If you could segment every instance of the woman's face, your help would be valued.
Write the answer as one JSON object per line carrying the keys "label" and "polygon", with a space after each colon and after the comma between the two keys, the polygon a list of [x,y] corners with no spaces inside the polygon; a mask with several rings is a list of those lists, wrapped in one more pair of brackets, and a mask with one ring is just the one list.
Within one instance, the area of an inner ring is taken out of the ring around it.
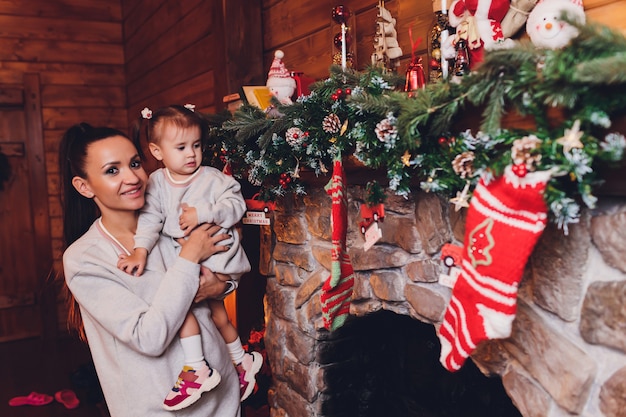
{"label": "woman's face", "polygon": [[83,196],[94,199],[103,215],[110,212],[129,211],[135,211],[143,207],[145,200],[145,191],[147,180],[147,175],[143,168],[136,148],[130,140],[122,136],[115,136],[99,140],[88,146],[86,160],[86,178],[74,177],[73,183],[76,188]]}

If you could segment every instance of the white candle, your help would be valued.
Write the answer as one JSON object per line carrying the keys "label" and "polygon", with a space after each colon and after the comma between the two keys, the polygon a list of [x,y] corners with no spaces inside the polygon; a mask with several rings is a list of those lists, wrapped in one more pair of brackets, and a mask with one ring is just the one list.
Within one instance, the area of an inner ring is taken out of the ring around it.
{"label": "white candle", "polygon": [[[444,80],[448,78],[448,60],[446,59],[442,56],[441,59],[441,63],[442,77]],[[440,42],[441,47],[442,49],[444,43],[448,37],[449,33],[448,29],[446,29],[441,31]]]}
{"label": "white candle", "polygon": [[[441,61],[442,77],[444,80],[448,78],[448,61],[441,56]],[[443,28],[440,38],[440,47],[443,48],[444,43],[448,37],[449,33],[448,28]],[[442,14],[447,16],[447,0],[441,0]]]}
{"label": "white candle", "polygon": [[341,26],[342,41],[341,52],[341,60],[342,70],[345,71],[346,69],[347,60],[346,53],[347,55],[346,46],[347,41],[346,38],[346,27],[345,23],[342,23]]}

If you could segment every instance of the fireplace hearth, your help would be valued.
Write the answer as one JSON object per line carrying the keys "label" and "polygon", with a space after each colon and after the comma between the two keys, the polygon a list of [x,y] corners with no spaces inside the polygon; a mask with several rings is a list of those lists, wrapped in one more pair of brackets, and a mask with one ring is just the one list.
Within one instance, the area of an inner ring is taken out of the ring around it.
{"label": "fireplace hearth", "polygon": [[438,360],[440,346],[433,326],[390,312],[381,311],[359,318],[353,318],[324,341],[319,363],[325,368],[326,398],[322,407],[322,415],[332,417],[486,417],[522,417],[503,388],[500,377],[488,377],[482,374],[471,361],[456,373],[450,373],[443,368]]}

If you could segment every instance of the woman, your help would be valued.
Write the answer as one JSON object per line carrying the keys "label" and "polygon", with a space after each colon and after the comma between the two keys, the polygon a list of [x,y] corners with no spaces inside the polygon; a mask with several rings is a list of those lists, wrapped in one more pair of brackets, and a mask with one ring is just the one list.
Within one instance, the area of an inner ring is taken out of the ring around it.
{"label": "woman", "polygon": [[[227,286],[209,271],[200,277],[200,262],[213,254],[228,249],[218,243],[229,236],[216,234],[220,226],[202,225],[191,233],[177,256],[173,252],[171,242],[161,240],[149,256],[142,277],[133,277],[117,268],[118,257],[132,250],[139,209],[144,205],[147,176],[141,165],[140,149],[123,133],[111,128],[95,128],[83,123],[69,129],[62,139],[59,158],[64,201],[64,235],[67,248],[63,257],[65,281],[70,293],[71,308],[69,322],[88,342],[103,392],[112,417],[139,416],[172,416],[161,407],[163,392],[168,392],[175,371],[183,361],[183,354],[177,333],[190,307],[200,324],[205,358],[221,376],[220,384],[192,406],[175,414],[179,416],[239,416],[239,383],[222,338],[212,322],[206,303],[193,303],[221,294]],[[181,373],[180,388],[196,394],[195,376]]]}

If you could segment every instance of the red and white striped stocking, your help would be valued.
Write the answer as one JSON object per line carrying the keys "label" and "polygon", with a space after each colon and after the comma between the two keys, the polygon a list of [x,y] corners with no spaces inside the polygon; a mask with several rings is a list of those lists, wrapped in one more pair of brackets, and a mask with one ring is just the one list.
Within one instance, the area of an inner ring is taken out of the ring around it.
{"label": "red and white striped stocking", "polygon": [[510,335],[513,320],[516,314],[518,286],[528,259],[547,222],[547,209],[543,194],[550,175],[547,171],[527,173],[524,177],[515,176],[510,166],[505,169],[505,174],[487,184],[481,179],[473,194],[467,214],[462,269],[452,291],[452,296],[439,331],[441,346],[440,361],[445,368],[451,371],[458,370],[480,342],[487,339],[505,338]]}
{"label": "red and white striped stocking", "polygon": [[332,237],[331,262],[331,274],[323,285],[320,297],[324,327],[329,330],[335,330],[344,324],[349,312],[354,284],[354,273],[350,258],[346,250],[347,222],[347,192],[345,188],[345,177],[340,156],[334,162],[332,178],[326,188],[327,193],[332,197],[331,219]]}

